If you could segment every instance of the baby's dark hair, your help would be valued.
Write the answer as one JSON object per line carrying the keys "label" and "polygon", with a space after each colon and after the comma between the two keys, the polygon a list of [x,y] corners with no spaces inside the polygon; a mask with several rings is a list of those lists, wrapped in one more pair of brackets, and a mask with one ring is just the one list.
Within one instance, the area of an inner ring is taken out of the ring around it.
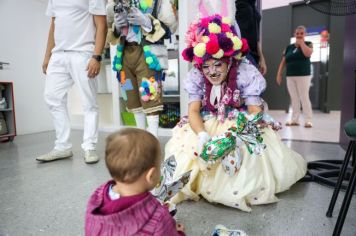
{"label": "baby's dark hair", "polygon": [[133,128],[124,128],[108,136],[106,140],[105,162],[110,173],[114,180],[125,183],[130,183],[134,182],[146,171],[155,166],[156,166],[157,162],[161,160],[161,152],[159,142],[156,137],[155,137],[150,133],[141,129]]}

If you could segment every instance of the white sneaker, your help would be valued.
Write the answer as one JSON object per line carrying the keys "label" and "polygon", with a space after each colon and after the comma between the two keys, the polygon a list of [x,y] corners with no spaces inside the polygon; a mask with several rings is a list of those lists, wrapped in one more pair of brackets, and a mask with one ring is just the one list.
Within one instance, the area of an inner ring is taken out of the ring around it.
{"label": "white sneaker", "polygon": [[47,153],[36,158],[37,161],[47,162],[56,160],[68,158],[74,155],[73,154],[71,150],[72,149],[63,150],[59,150],[53,149],[53,150],[48,153]]}
{"label": "white sneaker", "polygon": [[7,103],[5,99],[5,98],[4,96],[1,100],[0,98],[0,109],[7,109]]}
{"label": "white sneaker", "polygon": [[100,159],[95,150],[87,150],[86,152],[85,150],[84,159],[85,163],[89,164],[93,164],[98,162],[99,160]]}

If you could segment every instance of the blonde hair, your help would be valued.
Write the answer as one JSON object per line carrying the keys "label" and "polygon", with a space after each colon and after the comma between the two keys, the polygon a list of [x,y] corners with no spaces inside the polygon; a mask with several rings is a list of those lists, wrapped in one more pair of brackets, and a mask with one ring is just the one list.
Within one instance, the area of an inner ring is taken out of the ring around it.
{"label": "blonde hair", "polygon": [[106,140],[106,144],[105,159],[106,165],[112,177],[117,181],[125,183],[130,183],[134,182],[146,171],[155,166],[161,158],[161,152],[159,142],[152,134],[141,129],[131,128],[126,128],[109,135]]}

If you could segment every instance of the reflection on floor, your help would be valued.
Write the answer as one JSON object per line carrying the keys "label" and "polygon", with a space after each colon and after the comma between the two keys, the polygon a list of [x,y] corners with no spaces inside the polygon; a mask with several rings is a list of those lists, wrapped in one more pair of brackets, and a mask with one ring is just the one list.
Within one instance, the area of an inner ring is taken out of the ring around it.
{"label": "reflection on floor", "polygon": [[[54,137],[54,132],[48,132],[17,137],[13,143],[0,143],[0,235],[52,235],[83,235],[84,216],[86,204],[89,196],[96,187],[109,179],[103,159],[97,164],[87,166],[84,162],[80,145],[83,133],[75,130],[72,134],[73,150],[74,156],[69,159],[39,165],[35,160],[36,155],[46,152],[52,148]],[[184,202],[178,206],[178,217],[185,226],[188,236],[211,235],[212,230],[216,224],[223,224],[230,228],[239,228],[244,230],[251,236],[262,236],[269,235],[273,236],[316,235],[331,235],[344,193],[341,193],[336,205],[333,218],[327,218],[325,214],[332,194],[332,189],[315,183],[297,183],[288,191],[278,195],[280,199],[278,203],[259,206],[254,206],[251,213],[247,213],[220,205],[211,204],[203,200],[196,202]],[[345,153],[337,144],[328,144],[305,142],[285,141],[286,144],[303,155],[308,160],[342,158]],[[356,217],[356,203],[355,198],[350,207],[343,231],[343,235],[356,235],[356,225],[353,221]],[[101,133],[98,147],[98,151],[103,157],[106,133]],[[161,138],[162,148],[168,138]]]}
{"label": "reflection on floor", "polygon": [[281,122],[283,127],[278,133],[279,133],[282,139],[291,140],[304,140],[309,141],[328,142],[332,142],[339,143],[340,119],[340,111],[332,111],[329,113],[323,113],[319,111],[314,111],[313,118],[313,128],[304,128],[304,120],[300,118],[300,126],[285,126],[285,123],[291,119],[291,113],[286,113],[285,111],[277,110],[270,110],[269,113],[277,121]]}

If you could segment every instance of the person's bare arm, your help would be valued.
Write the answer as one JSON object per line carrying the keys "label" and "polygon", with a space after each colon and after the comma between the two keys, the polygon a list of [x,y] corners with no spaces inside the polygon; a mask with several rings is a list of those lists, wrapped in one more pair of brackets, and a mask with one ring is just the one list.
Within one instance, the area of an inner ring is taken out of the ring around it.
{"label": "person's bare arm", "polygon": [[260,42],[258,42],[257,47],[258,45],[257,49],[259,57],[259,70],[263,76],[264,75],[267,73],[267,68],[265,59],[263,54],[262,47]]}
{"label": "person's bare arm", "polygon": [[285,57],[283,56],[279,66],[278,69],[276,80],[276,81],[279,86],[282,82],[282,76],[283,70],[285,66],[286,62],[285,61]]}
{"label": "person's bare arm", "polygon": [[[95,41],[95,45],[93,53],[93,55],[101,55],[103,51],[105,45],[107,30],[106,16],[100,15],[94,15],[94,21],[96,28]],[[100,71],[100,62],[93,58],[91,58],[88,64],[87,70],[88,72],[88,77],[90,78],[94,78]]]}
{"label": "person's bare arm", "polygon": [[51,52],[55,45],[54,36],[54,22],[55,18],[53,16],[51,19],[50,29],[49,30],[47,44],[46,50],[42,66],[42,70],[45,75],[46,73],[49,61],[51,56]]}
{"label": "person's bare arm", "polygon": [[95,55],[99,55],[102,54],[105,44],[106,37],[107,31],[107,27],[106,16],[98,15],[94,15],[94,22],[96,27],[95,46],[93,54]]}
{"label": "person's bare arm", "polygon": [[203,121],[201,115],[200,116],[201,102],[199,101],[193,101],[195,102],[191,102],[188,107],[188,112],[189,122],[191,127],[196,134],[201,133],[199,132],[205,131]]}

